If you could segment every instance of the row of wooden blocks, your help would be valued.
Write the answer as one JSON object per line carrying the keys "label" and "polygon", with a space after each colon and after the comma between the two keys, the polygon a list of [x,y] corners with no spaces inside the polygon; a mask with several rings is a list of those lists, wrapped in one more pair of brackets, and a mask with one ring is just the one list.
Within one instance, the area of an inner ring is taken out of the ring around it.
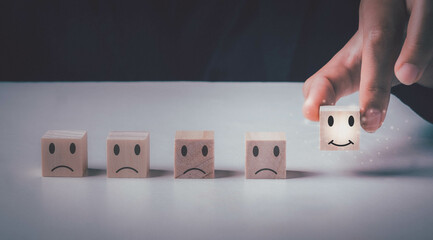
{"label": "row of wooden blocks", "polygon": [[[78,177],[85,176],[87,169],[87,131],[48,130],[41,139],[42,153],[42,176],[55,176]],[[108,134],[107,141],[107,176],[115,178],[144,178],[148,176],[150,159],[150,132],[140,131],[119,132],[115,131]],[[174,173],[174,178],[214,178],[214,131],[177,131],[175,136]],[[285,134],[280,132],[247,132],[246,137],[246,178],[286,178],[286,141]]]}
{"label": "row of wooden blocks", "polygon": [[[87,171],[87,131],[50,130],[45,133],[41,140],[42,152],[42,176],[67,176],[74,177],[84,176]],[[107,177],[133,177],[144,178],[148,176],[150,159],[150,136],[148,132],[110,132],[107,138]],[[245,178],[286,178],[286,140],[285,133],[279,132],[247,132],[245,139],[246,152],[245,163]],[[174,162],[174,178],[214,178],[214,131],[177,131],[175,137]],[[354,150],[359,149],[359,110],[350,108],[322,107],[320,113],[320,150]]]}

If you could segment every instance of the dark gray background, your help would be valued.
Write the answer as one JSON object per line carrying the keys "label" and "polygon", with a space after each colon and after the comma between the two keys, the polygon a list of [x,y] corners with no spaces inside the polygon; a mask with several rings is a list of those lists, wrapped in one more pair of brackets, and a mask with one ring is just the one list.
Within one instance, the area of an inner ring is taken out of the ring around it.
{"label": "dark gray background", "polygon": [[1,28],[0,49],[0,79],[4,81],[119,81],[172,80],[239,81],[303,81],[329,60],[357,30],[359,0],[301,1],[216,0],[204,1],[195,0],[129,1],[106,0],[66,1],[18,1],[6,0],[0,2],[0,24]]}

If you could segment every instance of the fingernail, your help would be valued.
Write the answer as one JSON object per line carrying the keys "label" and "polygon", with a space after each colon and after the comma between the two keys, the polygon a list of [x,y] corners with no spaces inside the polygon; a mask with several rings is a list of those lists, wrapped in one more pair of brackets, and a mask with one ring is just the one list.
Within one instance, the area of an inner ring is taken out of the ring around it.
{"label": "fingernail", "polygon": [[408,63],[404,63],[401,68],[397,71],[396,76],[402,83],[407,84],[412,84],[417,81],[417,77],[420,71],[418,67],[412,64]]}
{"label": "fingernail", "polygon": [[368,132],[374,132],[380,127],[381,123],[381,117],[382,113],[380,110],[371,108],[373,109],[371,109],[367,110],[364,114],[364,115],[361,119],[361,123],[364,129]]}

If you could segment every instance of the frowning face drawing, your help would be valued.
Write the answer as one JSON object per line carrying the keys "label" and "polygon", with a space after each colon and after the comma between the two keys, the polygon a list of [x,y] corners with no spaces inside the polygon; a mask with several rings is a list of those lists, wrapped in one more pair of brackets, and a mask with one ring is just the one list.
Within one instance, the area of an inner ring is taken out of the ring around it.
{"label": "frowning face drawing", "polygon": [[286,178],[286,142],[284,133],[276,132],[248,132],[246,135],[246,170],[245,174],[246,178],[271,179],[282,179]]}
{"label": "frowning face drawing", "polygon": [[212,131],[179,131],[176,133],[175,144],[175,169],[174,178],[214,178],[214,135]]}
{"label": "frowning face drawing", "polygon": [[86,131],[49,130],[45,134],[41,140],[42,162],[42,175],[48,177],[80,177],[86,175],[87,165],[87,135]]}
{"label": "frowning face drawing", "polygon": [[111,178],[142,178],[148,176],[149,168],[149,132],[110,132],[110,133],[107,139],[107,176]]}

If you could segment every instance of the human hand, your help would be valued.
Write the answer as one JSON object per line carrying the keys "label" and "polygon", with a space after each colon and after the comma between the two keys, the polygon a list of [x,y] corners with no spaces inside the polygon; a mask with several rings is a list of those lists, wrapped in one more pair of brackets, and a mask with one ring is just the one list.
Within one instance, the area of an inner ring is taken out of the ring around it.
{"label": "human hand", "polygon": [[321,105],[334,105],[339,98],[360,90],[360,96],[361,126],[368,132],[375,132],[384,121],[389,101],[391,86],[401,83],[408,85],[416,83],[433,88],[433,0],[361,0],[359,12],[359,29],[343,48],[323,67],[306,81],[303,88],[305,100],[303,107],[304,117],[314,121],[319,121],[319,109]]}

